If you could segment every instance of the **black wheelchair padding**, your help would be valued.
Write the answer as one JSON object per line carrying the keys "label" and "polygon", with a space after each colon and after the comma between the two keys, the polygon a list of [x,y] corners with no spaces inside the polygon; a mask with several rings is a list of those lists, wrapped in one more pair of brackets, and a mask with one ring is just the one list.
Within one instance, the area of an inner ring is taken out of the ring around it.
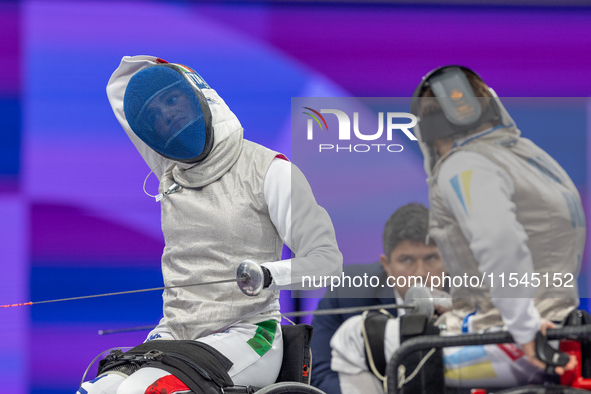
{"label": "black wheelchair padding", "polygon": [[282,365],[276,382],[297,382],[309,384],[311,376],[312,358],[310,347],[313,329],[311,325],[303,324],[295,325],[282,325],[283,344],[284,348]]}
{"label": "black wheelchair padding", "polygon": [[[404,357],[402,364],[405,369],[405,379],[409,379],[402,387],[399,392],[403,394],[415,394],[419,393],[444,394],[445,384],[444,379],[442,349],[436,349],[430,354],[431,349],[420,349]],[[366,362],[370,371],[374,373],[378,379],[383,380],[387,369],[387,362],[384,348],[385,332],[387,324],[391,316],[380,311],[371,311],[364,315],[362,324],[365,332],[365,352]],[[400,344],[410,339],[424,335],[438,335],[440,331],[433,323],[428,316],[422,315],[405,314],[399,318],[400,326]],[[391,380],[388,385],[398,383]],[[411,376],[417,368],[419,372]],[[426,357],[426,362],[421,363]]]}
{"label": "black wheelchair padding", "polygon": [[312,356],[310,345],[313,329],[311,325],[301,324],[295,325],[281,325],[284,350],[282,364],[276,383],[266,387],[258,389],[251,387],[237,387],[225,389],[226,393],[230,394],[234,393],[249,394],[254,392],[256,394],[326,394],[321,390],[309,385],[311,376],[312,360]]}
{"label": "black wheelchair padding", "polygon": [[[440,394],[444,394],[445,388],[443,353],[442,349],[438,348],[429,358],[419,371],[417,375],[399,390],[399,394],[415,394],[419,393]],[[400,317],[400,343],[402,344],[408,340],[426,335],[440,335],[440,328],[436,326],[426,316],[406,314]],[[427,355],[431,349],[422,349],[409,354],[404,360],[402,364],[405,368],[407,378],[419,365],[419,364]],[[388,382],[388,385],[396,383],[394,382]]]}
{"label": "black wheelchair padding", "polygon": [[[371,352],[371,356],[374,365],[377,371],[381,376],[385,376],[387,363],[384,349],[385,331],[387,323],[390,318],[389,315],[377,311],[373,311],[368,313],[363,322],[369,344],[368,345]],[[370,371],[372,371],[372,367],[370,361],[370,355],[365,348],[365,357],[367,366]]]}

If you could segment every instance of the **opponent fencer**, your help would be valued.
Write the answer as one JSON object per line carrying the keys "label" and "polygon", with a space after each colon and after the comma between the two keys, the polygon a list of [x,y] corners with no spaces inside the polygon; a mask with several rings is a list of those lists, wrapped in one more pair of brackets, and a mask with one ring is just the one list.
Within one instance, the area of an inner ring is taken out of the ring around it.
{"label": "opponent fencer", "polygon": [[[446,326],[446,335],[507,329],[512,335],[518,346],[496,345],[444,349],[445,381],[448,386],[477,387],[504,387],[540,382],[543,378],[544,364],[535,357],[534,340],[536,333],[554,327],[579,305],[577,282],[585,240],[586,224],[579,193],[568,175],[554,159],[528,139],[521,137],[519,130],[498,97],[475,72],[464,67],[446,66],[435,70],[425,76],[413,95],[411,111],[419,120],[415,131],[420,144],[428,177],[430,209],[430,236],[438,245],[448,276],[453,277],[473,276],[485,278],[482,286],[452,285],[453,310],[443,315],[435,324]],[[359,338],[360,328],[358,324],[338,332],[332,340],[334,360],[346,343]],[[400,344],[399,326],[393,324],[392,332],[386,338],[387,360]],[[360,383],[355,390],[355,375],[348,374],[349,392],[368,392]],[[350,355],[341,359],[367,372],[364,354],[359,354],[363,360],[355,363]],[[333,365],[344,375],[348,371],[333,361]],[[565,368],[573,369],[577,362],[572,358]],[[556,368],[556,372],[561,373],[563,368]]]}
{"label": "opponent fencer", "polygon": [[[275,382],[281,366],[283,352],[279,308],[279,290],[290,288],[303,275],[341,275],[342,257],[338,249],[332,223],[326,211],[318,205],[303,174],[281,154],[244,139],[240,122],[219,95],[191,68],[150,56],[125,57],[108,82],[107,94],[115,115],[145,161],[159,179],[159,199],[165,246],[162,257],[162,271],[165,286],[174,286],[235,278],[237,269],[244,260],[251,260],[260,265],[264,274],[264,289],[255,297],[246,296],[235,283],[168,289],[163,292],[163,317],[158,326],[149,333],[146,345],[153,340],[187,358],[200,370],[219,377],[215,384],[232,384],[262,387]],[[146,367],[108,371],[90,382],[85,382],[78,393],[112,393],[123,394],[188,390],[187,386],[166,368]],[[182,342],[193,341],[199,344],[199,352],[183,353]],[[281,260],[282,244],[287,245],[295,255],[293,259]]]}

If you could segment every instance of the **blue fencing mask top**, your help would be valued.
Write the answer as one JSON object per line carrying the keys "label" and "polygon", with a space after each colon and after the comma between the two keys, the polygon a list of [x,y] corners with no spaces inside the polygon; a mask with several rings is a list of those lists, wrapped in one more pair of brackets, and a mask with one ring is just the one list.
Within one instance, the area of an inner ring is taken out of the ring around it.
{"label": "blue fencing mask top", "polygon": [[205,97],[199,88],[210,88],[194,71],[184,66],[169,64],[163,64],[146,68],[133,75],[126,88],[124,98],[124,111],[127,122],[135,134],[151,148],[166,158],[185,163],[195,163],[204,159],[211,150],[213,142],[212,116]]}

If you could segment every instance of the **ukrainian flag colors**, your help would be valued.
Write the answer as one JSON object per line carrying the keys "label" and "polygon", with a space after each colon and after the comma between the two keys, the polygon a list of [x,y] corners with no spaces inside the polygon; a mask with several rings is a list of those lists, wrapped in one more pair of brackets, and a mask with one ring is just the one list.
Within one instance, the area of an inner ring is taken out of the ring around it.
{"label": "ukrainian flag colors", "polygon": [[496,378],[497,376],[492,364],[489,360],[478,364],[470,365],[454,369],[447,369],[444,375],[446,379],[461,380],[476,380],[485,379]]}
{"label": "ukrainian flag colors", "polygon": [[471,181],[472,170],[468,170],[456,175],[449,180],[458,198],[459,199],[466,214],[471,215],[470,183]]}
{"label": "ukrainian flag colors", "polygon": [[476,380],[496,378],[497,376],[491,361],[487,359],[488,356],[484,346],[466,346],[451,354],[444,352],[445,378],[451,380]]}

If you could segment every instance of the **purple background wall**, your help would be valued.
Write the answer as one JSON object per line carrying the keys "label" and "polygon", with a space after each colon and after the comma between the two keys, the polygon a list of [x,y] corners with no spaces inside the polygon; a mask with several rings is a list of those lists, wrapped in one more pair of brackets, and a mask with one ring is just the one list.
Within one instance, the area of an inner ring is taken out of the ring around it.
{"label": "purple background wall", "polygon": [[[0,2],[0,117],[3,127],[0,139],[0,246],[3,255],[0,282],[0,304],[160,286],[159,259],[163,244],[159,223],[159,207],[140,190],[148,170],[112,115],[105,93],[106,82],[124,55],[149,54],[193,66],[225,99],[244,124],[246,137],[290,154],[290,97],[339,96],[410,96],[421,76],[434,67],[455,62],[476,69],[501,97],[590,97],[591,89],[591,12],[590,8],[480,7],[285,4],[265,2],[249,3],[22,1]],[[161,295],[156,293],[0,310],[0,377],[6,393],[74,393],[89,360],[107,347],[133,345],[145,339],[145,332],[99,337],[96,330],[156,323],[161,313]],[[403,168],[376,170],[357,166],[357,175],[375,181],[365,193],[342,195],[328,185],[316,185],[329,166],[319,166],[308,174],[318,198],[333,217],[346,263],[373,262],[381,252],[381,230],[387,216],[407,200],[427,201],[419,151],[406,142]],[[591,104],[555,114],[552,119],[540,119],[539,112],[520,111],[515,119],[537,130],[528,136],[550,152],[568,171],[579,188],[588,209],[588,159]],[[370,201],[374,208],[372,215],[351,215],[351,204],[362,206]],[[395,182],[378,183],[386,176],[403,172],[413,174]],[[295,305],[287,293],[282,301],[286,311]],[[299,308],[314,308],[314,300],[302,300]],[[154,192],[157,183],[151,178],[147,188]],[[553,118],[568,117],[567,127]]]}

